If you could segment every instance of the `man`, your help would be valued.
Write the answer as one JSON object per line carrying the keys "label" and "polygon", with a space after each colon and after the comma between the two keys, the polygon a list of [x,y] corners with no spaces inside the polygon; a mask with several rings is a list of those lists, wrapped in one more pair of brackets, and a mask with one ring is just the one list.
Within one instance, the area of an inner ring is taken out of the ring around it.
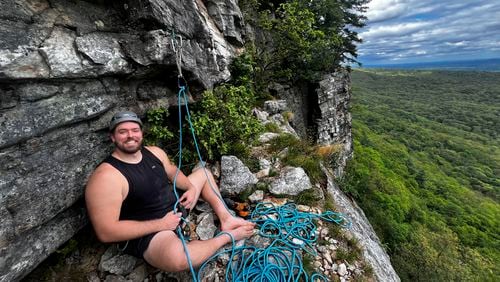
{"label": "man", "polygon": [[[98,166],[89,179],[86,189],[85,196],[89,216],[99,240],[103,242],[121,242],[125,252],[144,259],[154,267],[173,272],[190,269],[182,244],[175,231],[181,220],[181,212],[174,213],[173,208],[176,200],[171,183],[173,182],[177,169],[163,150],[154,146],[142,146],[143,136],[141,121],[134,112],[124,111],[114,115],[109,126],[111,140],[115,145],[114,152]],[[221,223],[221,230],[231,234],[236,241],[253,235],[254,224],[239,218],[233,217],[211,187],[210,183],[217,190],[213,175],[203,169],[196,170],[187,177],[180,171],[176,179],[176,186],[184,191],[178,203],[187,209],[193,209],[200,196],[211,205]],[[231,241],[231,236],[224,234],[205,241],[190,241],[187,246],[193,267],[200,265],[220,248]]]}

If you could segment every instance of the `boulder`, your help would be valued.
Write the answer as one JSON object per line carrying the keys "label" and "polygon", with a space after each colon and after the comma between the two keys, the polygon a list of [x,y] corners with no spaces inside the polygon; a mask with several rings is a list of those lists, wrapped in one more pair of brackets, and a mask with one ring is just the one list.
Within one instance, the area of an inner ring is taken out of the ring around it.
{"label": "boulder", "polygon": [[233,196],[238,194],[257,183],[258,179],[251,172],[249,168],[243,164],[243,162],[234,156],[222,156],[221,161],[221,173],[220,190],[223,195]]}
{"label": "boulder", "polygon": [[297,167],[285,167],[281,172],[277,179],[271,182],[270,189],[269,189],[272,194],[279,195],[297,195],[301,192],[308,189],[313,188],[309,178],[305,172],[303,168]]}

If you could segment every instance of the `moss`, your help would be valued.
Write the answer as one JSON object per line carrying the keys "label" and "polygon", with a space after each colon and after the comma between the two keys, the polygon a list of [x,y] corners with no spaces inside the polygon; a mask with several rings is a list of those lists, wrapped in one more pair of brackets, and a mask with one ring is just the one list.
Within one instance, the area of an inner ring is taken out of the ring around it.
{"label": "moss", "polygon": [[303,257],[303,262],[302,260],[304,271],[310,275],[315,272],[316,272],[320,271],[314,268],[314,258],[309,254],[305,254]]}
{"label": "moss", "polygon": [[278,175],[279,173],[278,171],[274,169],[270,169],[269,173],[269,177],[273,177]]}
{"label": "moss", "polygon": [[325,193],[325,199],[323,209],[325,211],[334,211],[335,209],[334,203],[332,197],[331,199],[331,195],[329,193]]}
{"label": "moss", "polygon": [[294,116],[294,113],[289,111],[286,111],[282,113],[282,115],[284,119],[287,122],[291,122],[289,121],[293,120]]}
{"label": "moss", "polygon": [[320,199],[321,201],[321,197],[319,197],[318,192],[313,189],[308,189],[304,191],[303,191],[294,197],[294,201],[298,204],[310,206],[315,206]]}
{"label": "moss", "polygon": [[343,233],[342,226],[341,228],[338,224],[332,223],[327,223],[328,233],[332,237],[339,238],[343,236],[342,231]]}
{"label": "moss", "polygon": [[269,184],[265,182],[258,182],[256,185],[256,190],[260,190],[264,191],[264,193],[270,192],[269,191]]}
{"label": "moss", "polygon": [[277,124],[272,122],[269,122],[265,124],[264,128],[266,132],[281,133],[281,130]]}
{"label": "moss", "polygon": [[322,171],[318,160],[321,160],[321,156],[317,154],[315,147],[311,142],[301,140],[290,134],[285,133],[272,140],[269,148],[272,152],[277,153],[283,151],[283,148],[287,148],[287,152],[285,156],[282,157],[282,164],[297,167],[302,167],[306,172],[313,184],[322,182],[326,177]]}
{"label": "moss", "polygon": [[247,201],[249,196],[256,190],[254,186],[247,188],[241,192],[240,193],[238,196],[238,197],[242,202],[246,202]]}
{"label": "moss", "polygon": [[260,166],[259,161],[258,159],[249,155],[247,155],[247,157],[239,159],[253,172],[256,172],[260,170]]}

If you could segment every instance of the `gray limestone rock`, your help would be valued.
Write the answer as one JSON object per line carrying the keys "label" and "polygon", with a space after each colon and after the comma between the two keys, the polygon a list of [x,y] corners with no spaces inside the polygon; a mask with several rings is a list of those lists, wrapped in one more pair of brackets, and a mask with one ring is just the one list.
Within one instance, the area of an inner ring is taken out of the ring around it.
{"label": "gray limestone rock", "polygon": [[[0,123],[5,130],[0,131],[0,148],[8,146],[46,133],[57,128],[77,123],[94,118],[96,116],[105,112],[114,106],[115,102],[115,97],[106,93],[102,83],[98,81],[85,81],[78,83],[61,84],[57,89],[53,84],[48,85],[44,84],[27,84],[18,86],[16,91],[20,97],[37,95],[34,93],[48,93],[44,98],[5,111],[0,117]],[[74,95],[75,88],[79,90],[80,95]]]}
{"label": "gray limestone rock", "polygon": [[275,114],[284,112],[287,108],[287,104],[286,100],[270,100],[264,102],[264,110],[270,114],[272,115]]}
{"label": "gray limestone rock", "polygon": [[259,166],[261,170],[268,169],[272,168],[271,167],[271,162],[269,160],[265,159],[259,159]]}
{"label": "gray limestone rock", "polygon": [[349,103],[351,98],[350,83],[350,77],[348,73],[344,71],[335,73],[325,76],[323,80],[319,82],[319,86],[316,90],[318,97],[318,101],[320,112],[320,117],[317,124],[318,132],[318,144],[326,145],[337,144],[341,149],[336,162],[335,173],[336,178],[343,174],[343,170],[347,163],[347,160],[351,158],[353,150],[351,128],[352,118],[349,109]]}
{"label": "gray limestone rock", "polygon": [[39,49],[42,55],[46,61],[50,69],[50,77],[78,77],[92,75],[88,72],[84,72],[84,68],[82,65],[82,59],[74,48],[74,42],[76,37],[76,33],[66,28],[59,27],[55,27],[50,36]]}
{"label": "gray limestone rock", "polygon": [[126,254],[118,254],[100,263],[99,267],[101,271],[107,272],[118,275],[127,275],[131,273],[134,269],[134,267],[137,262],[137,258]]}
{"label": "gray limestone rock", "polygon": [[[6,66],[2,69],[0,69],[0,78],[21,78],[25,79],[32,78],[42,78],[49,77],[50,71],[49,67],[46,63],[40,52],[36,51],[30,51],[25,55],[17,56],[15,60],[12,61]],[[2,51],[0,51],[0,57],[6,58],[4,57],[16,56],[11,54],[5,55],[6,51],[2,56]]]}
{"label": "gray limestone rock", "polygon": [[279,136],[279,134],[278,133],[270,132],[267,132],[263,133],[259,136],[258,141],[261,143],[267,143],[271,141],[273,139]]}
{"label": "gray limestone rock", "polygon": [[242,37],[244,28],[243,18],[240,11],[237,0],[209,0],[206,5],[209,14],[214,20],[219,31],[223,33],[226,39],[237,46],[243,46],[244,42]]}
{"label": "gray limestone rock", "polygon": [[[10,238],[4,238],[0,239],[0,281],[15,281],[19,280],[20,272],[30,273],[43,258],[56,251],[60,244],[68,240],[88,222],[85,216],[85,210],[81,207],[74,206],[47,221],[46,223],[22,233],[20,237],[17,232]],[[4,217],[2,217],[2,229],[5,228],[4,223]],[[0,202],[0,207],[5,205]],[[41,196],[38,200],[43,199]]]}
{"label": "gray limestone rock", "polygon": [[248,198],[252,203],[256,203],[261,202],[264,198],[264,192],[261,190],[256,190],[255,192],[251,194]]}
{"label": "gray limestone rock", "polygon": [[337,273],[341,276],[346,276],[348,273],[346,265],[343,263],[342,263],[338,265]]}
{"label": "gray limestone rock", "polygon": [[84,35],[75,39],[75,42],[78,52],[82,53],[84,57],[89,58],[91,62],[87,67],[93,69],[98,73],[103,75],[110,74],[128,74],[133,71],[121,49],[119,41],[126,36],[99,32],[95,32]]}
{"label": "gray limestone rock", "polygon": [[148,274],[146,264],[141,264],[135,268],[127,277],[128,280],[135,281],[144,281],[146,278]]}
{"label": "gray limestone rock", "polygon": [[262,122],[266,122],[268,120],[269,114],[268,112],[259,110],[260,109],[254,108],[252,111],[253,115],[259,120]]}
{"label": "gray limestone rock", "polygon": [[209,213],[200,214],[202,215],[198,216],[198,221],[196,229],[196,234],[199,236],[200,240],[207,240],[214,237],[216,229],[217,229],[214,224],[214,221],[213,212],[207,212]]}
{"label": "gray limestone rock", "polygon": [[223,195],[237,195],[250,186],[255,184],[259,181],[244,164],[237,157],[233,156],[222,156],[221,161],[221,173],[220,190]]}
{"label": "gray limestone rock", "polygon": [[299,193],[312,187],[312,185],[309,178],[303,169],[299,167],[285,167],[280,174],[278,178],[271,182],[270,193],[277,195],[298,195]]}
{"label": "gray limestone rock", "polygon": [[376,277],[377,281],[400,281],[399,277],[393,268],[388,255],[382,247],[379,239],[365,215],[356,203],[351,201],[340,189],[335,182],[333,174],[327,169],[323,167],[323,171],[326,173],[328,181],[327,184],[327,188],[328,192],[334,200],[336,208],[348,218],[352,223],[349,234],[356,238],[362,250],[364,259],[372,267],[374,276]]}

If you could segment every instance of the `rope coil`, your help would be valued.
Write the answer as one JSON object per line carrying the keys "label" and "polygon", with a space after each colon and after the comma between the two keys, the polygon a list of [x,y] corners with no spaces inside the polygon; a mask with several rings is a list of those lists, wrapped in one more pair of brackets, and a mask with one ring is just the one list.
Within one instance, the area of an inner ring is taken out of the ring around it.
{"label": "rope coil", "polygon": [[295,203],[288,203],[282,206],[277,206],[272,203],[258,203],[249,219],[258,225],[260,236],[269,239],[269,245],[261,248],[253,246],[234,247],[234,239],[232,248],[221,251],[210,258],[201,266],[198,272],[198,279],[200,279],[205,268],[223,254],[232,253],[226,270],[226,281],[329,281],[323,274],[315,273],[309,276],[303,267],[302,255],[304,251],[315,257],[317,253],[313,247],[317,240],[317,230],[315,222],[319,220],[339,224],[344,227],[349,227],[350,223],[342,214],[329,211],[320,214],[298,211]]}

